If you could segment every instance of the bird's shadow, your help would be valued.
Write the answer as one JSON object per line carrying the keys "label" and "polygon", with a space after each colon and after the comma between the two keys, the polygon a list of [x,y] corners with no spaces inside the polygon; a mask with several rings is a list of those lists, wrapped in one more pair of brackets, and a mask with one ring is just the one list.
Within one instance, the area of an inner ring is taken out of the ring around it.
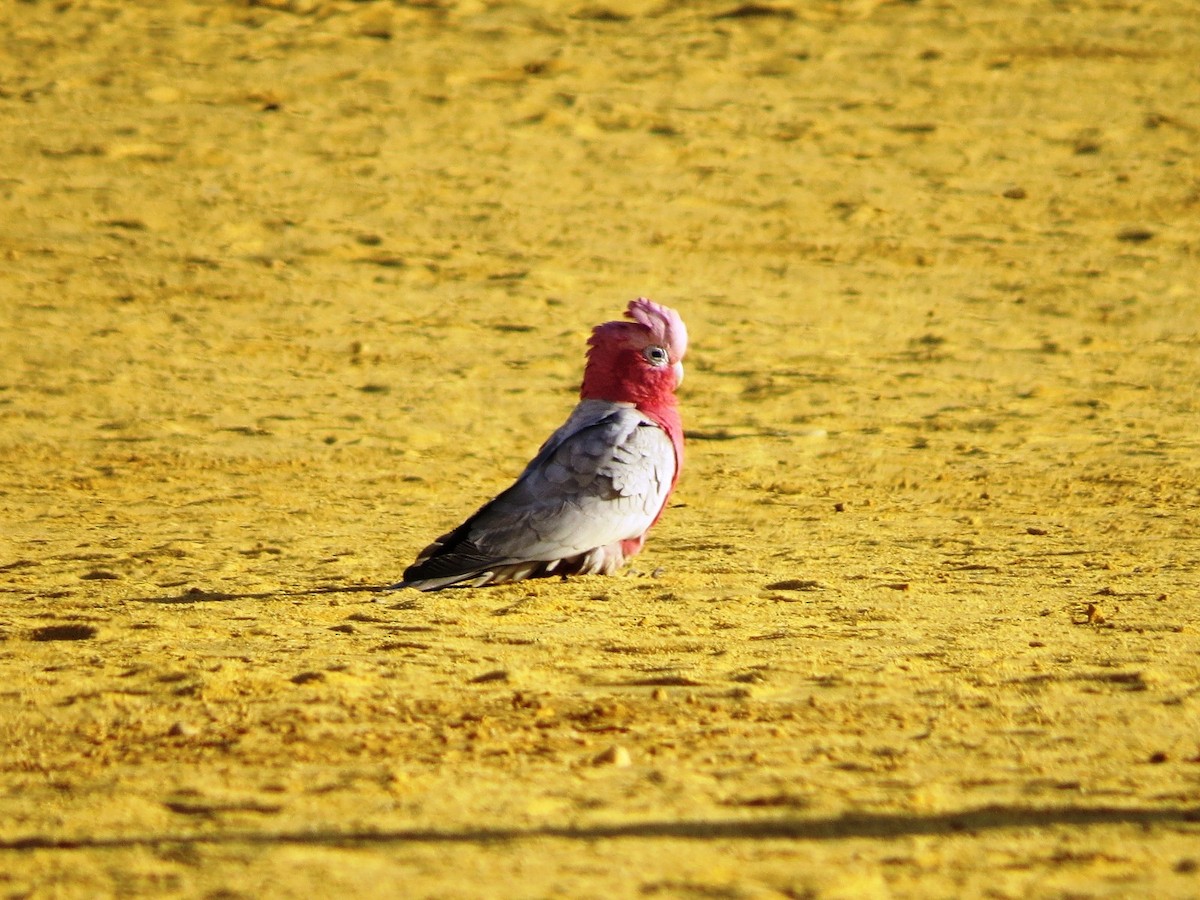
{"label": "bird's shadow", "polygon": [[395,597],[399,600],[403,595],[391,585],[351,585],[347,586],[325,586],[300,590],[278,590],[251,592],[229,592],[192,587],[179,594],[162,596],[132,597],[130,601],[171,605],[207,602],[223,602],[243,600],[264,600],[289,597],[311,597],[335,594],[369,593]]}

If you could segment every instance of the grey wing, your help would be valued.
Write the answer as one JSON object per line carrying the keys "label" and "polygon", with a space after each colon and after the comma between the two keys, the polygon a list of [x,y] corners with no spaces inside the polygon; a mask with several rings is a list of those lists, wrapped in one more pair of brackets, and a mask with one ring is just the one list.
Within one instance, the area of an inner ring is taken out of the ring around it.
{"label": "grey wing", "polygon": [[664,431],[631,407],[610,407],[606,415],[588,422],[597,410],[581,409],[550,439],[514,485],[486,506],[468,523],[470,543],[497,561],[553,560],[643,535],[658,515],[674,481],[676,462],[673,445]]}

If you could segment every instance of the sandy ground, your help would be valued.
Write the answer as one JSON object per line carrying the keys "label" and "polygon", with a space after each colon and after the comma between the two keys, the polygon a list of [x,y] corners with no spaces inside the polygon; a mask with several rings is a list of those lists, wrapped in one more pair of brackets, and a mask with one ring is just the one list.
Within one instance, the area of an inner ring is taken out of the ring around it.
{"label": "sandy ground", "polygon": [[[1191,0],[1014,2],[548,4],[65,0],[0,4],[0,891],[6,896],[823,897],[1183,897],[1200,895],[1200,300],[1199,23]],[[429,595],[381,593],[426,542],[506,484],[573,404],[588,330],[642,293],[679,308],[693,334],[682,400],[690,455],[675,501],[629,575]]]}

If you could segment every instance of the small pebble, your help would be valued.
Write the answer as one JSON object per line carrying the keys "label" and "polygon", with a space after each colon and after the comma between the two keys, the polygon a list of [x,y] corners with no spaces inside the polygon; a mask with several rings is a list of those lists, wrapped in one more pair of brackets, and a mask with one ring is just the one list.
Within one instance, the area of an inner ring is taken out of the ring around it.
{"label": "small pebble", "polygon": [[1151,229],[1140,227],[1127,227],[1120,230],[1116,235],[1116,239],[1120,241],[1132,243],[1142,243],[1150,240],[1155,236],[1155,232]]}
{"label": "small pebble", "polygon": [[496,669],[481,674],[469,679],[469,683],[476,684],[480,684],[492,682],[505,682],[509,680],[509,672],[502,669]]}
{"label": "small pebble", "polygon": [[599,754],[594,758],[593,763],[598,766],[612,766],[620,768],[628,767],[632,765],[631,755],[627,749],[619,745],[613,745]]}

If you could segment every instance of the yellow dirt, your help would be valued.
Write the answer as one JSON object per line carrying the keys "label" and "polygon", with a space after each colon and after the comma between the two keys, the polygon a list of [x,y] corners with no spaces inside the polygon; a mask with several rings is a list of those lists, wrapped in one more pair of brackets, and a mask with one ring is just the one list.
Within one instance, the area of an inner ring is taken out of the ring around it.
{"label": "yellow dirt", "polygon": [[[5,896],[870,897],[1183,897],[1200,895],[1200,301],[1199,20],[1191,0],[1044,2],[586,3],[119,0],[10,1],[0,6],[0,729],[0,890]],[[642,293],[680,309],[693,336],[682,400],[690,455],[674,502],[629,575],[436,594],[382,593],[424,545],[506,484],[573,405],[588,330]]]}

